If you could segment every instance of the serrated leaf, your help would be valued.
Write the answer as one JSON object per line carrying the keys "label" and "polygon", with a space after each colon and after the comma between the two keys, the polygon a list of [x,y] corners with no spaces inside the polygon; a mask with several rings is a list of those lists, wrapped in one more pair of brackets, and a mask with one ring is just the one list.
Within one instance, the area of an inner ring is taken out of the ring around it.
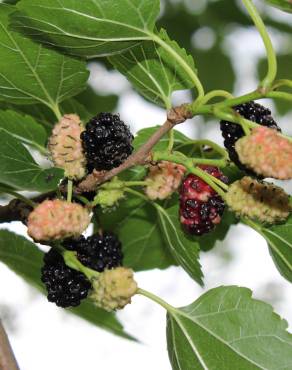
{"label": "serrated leaf", "polygon": [[114,231],[119,237],[123,245],[124,265],[132,268],[136,271],[142,271],[157,268],[164,269],[175,263],[166,246],[160,230],[157,213],[153,206],[142,200],[128,195],[125,200],[121,201],[117,209],[111,213],[100,214],[100,221],[102,222],[103,228]]}
{"label": "serrated leaf", "polygon": [[178,206],[177,204],[165,210],[161,207],[157,208],[160,223],[162,232],[166,243],[171,253],[176,261],[190,276],[193,279],[202,285],[202,279],[203,275],[199,261],[200,246],[195,240],[189,239],[183,231],[179,222],[179,217]]}
{"label": "serrated leaf", "polygon": [[[146,41],[125,53],[110,57],[109,59],[116,69],[126,76],[136,90],[147,99],[158,105],[165,107],[168,109],[171,107],[171,96],[174,91],[192,88],[193,84],[189,76],[177,61],[170,57],[169,53],[165,49],[151,41]],[[162,29],[157,35],[189,66],[195,71],[195,65],[192,57],[174,41],[170,40],[165,30]]]}
{"label": "serrated leaf", "polygon": [[[44,287],[40,279],[41,267],[43,264],[43,257],[44,253],[40,251],[36,245],[23,237],[8,231],[9,230],[0,230],[0,261],[7,265],[14,272],[36,288],[41,292],[45,294]],[[85,300],[79,307],[68,310],[66,310],[86,320],[99,327],[111,332],[116,335],[129,339],[135,339],[124,331],[122,326],[113,313],[109,313],[96,307],[88,300]]]}
{"label": "serrated leaf", "polygon": [[11,110],[3,111],[0,110],[0,128],[4,130],[16,138],[20,140],[24,143],[33,146],[37,148],[41,147],[44,151],[47,138],[47,134],[45,130],[42,125],[38,124],[31,116],[25,115],[25,116]]}
{"label": "serrated leaf", "polygon": [[84,1],[68,0],[22,0],[17,4],[17,8],[21,11],[14,15],[13,20],[14,28],[48,44],[64,49],[71,54],[89,58],[114,54],[128,49],[144,39],[149,39],[148,32],[153,30],[156,19],[159,13],[159,0],[88,0]]}
{"label": "serrated leaf", "polygon": [[292,218],[292,214],[284,224],[280,224],[271,226],[265,226],[255,223],[255,230],[259,232],[266,240],[269,246],[270,253],[274,261],[276,266],[283,277],[285,277],[288,281],[292,282]]}
{"label": "serrated leaf", "polygon": [[202,369],[207,370],[251,370],[262,369],[266,370],[291,369],[292,363],[292,335],[286,331],[288,324],[274,313],[271,306],[263,302],[253,299],[249,289],[232,286],[214,288],[204,294],[195,303],[180,309],[172,309],[168,311],[167,332],[169,357],[174,370]]}
{"label": "serrated leaf", "polygon": [[[181,1],[166,1],[164,4],[164,10],[162,15],[158,22],[158,26],[164,27],[171,36],[194,57],[201,81],[206,91],[210,91],[216,89],[223,89],[229,91],[233,91],[235,79],[235,73],[229,55],[222,46],[222,42],[228,34],[227,26],[233,27],[235,23],[246,26],[248,18],[240,11],[236,2],[228,0],[221,0],[219,1],[212,1],[194,17],[194,13]],[[203,47],[206,34],[206,40],[210,40],[209,35],[211,36],[211,41],[207,48]],[[205,33],[202,24],[209,26]],[[202,36],[199,43],[197,40],[200,33]],[[216,67],[214,67],[214,61],[216,61]]]}
{"label": "serrated leaf", "polygon": [[291,0],[266,0],[266,4],[267,2],[268,4],[278,8],[286,12],[291,13],[292,13],[292,4]]}
{"label": "serrated leaf", "polygon": [[76,59],[62,55],[52,49],[48,49],[35,43],[29,39],[9,30],[9,16],[16,8],[0,3],[0,98],[8,102],[16,104],[29,104],[42,103],[49,106],[53,109],[62,101],[77,94],[82,91],[88,78],[88,72],[86,69],[85,63]]}
{"label": "serrated leaf", "polygon": [[20,190],[30,190],[43,192],[56,189],[60,181],[64,176],[64,171],[60,169],[56,168],[43,169],[36,163],[30,153],[21,142],[2,129],[0,129],[0,182]]}

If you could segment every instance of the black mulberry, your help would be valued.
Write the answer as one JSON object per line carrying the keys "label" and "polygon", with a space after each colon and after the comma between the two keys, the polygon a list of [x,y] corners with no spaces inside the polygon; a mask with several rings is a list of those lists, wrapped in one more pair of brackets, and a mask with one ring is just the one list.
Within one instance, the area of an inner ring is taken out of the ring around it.
{"label": "black mulberry", "polygon": [[82,145],[87,159],[87,166],[90,173],[94,168],[98,171],[105,170],[110,170],[122,164],[126,160],[133,150],[132,144],[133,136],[128,128],[118,115],[114,115],[110,113],[100,113],[100,114],[92,118],[86,126],[86,129],[81,134]]}
{"label": "black mulberry", "polygon": [[65,308],[70,306],[74,307],[79,305],[81,300],[86,298],[91,287],[91,283],[87,279],[84,274],[68,267],[65,263],[62,256],[52,248],[44,257],[44,265],[41,271],[41,280],[45,285],[48,293],[47,297],[49,302],[54,302],[57,306]]}
{"label": "black mulberry", "polygon": [[77,239],[68,239],[63,242],[64,247],[67,249],[72,250],[77,252],[77,257],[81,263],[87,267],[102,273],[106,269],[112,269],[121,266],[123,258],[121,242],[118,240],[117,236],[109,232],[105,232],[101,235],[99,234],[95,234],[87,238],[81,236]]}

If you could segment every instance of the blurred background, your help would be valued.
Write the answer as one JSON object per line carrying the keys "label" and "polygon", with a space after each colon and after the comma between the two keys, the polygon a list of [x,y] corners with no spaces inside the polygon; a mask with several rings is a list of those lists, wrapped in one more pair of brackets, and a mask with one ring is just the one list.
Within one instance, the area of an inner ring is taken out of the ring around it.
{"label": "blurred background", "polygon": [[[158,306],[142,297],[135,297],[131,305],[118,314],[127,332],[139,339],[140,343],[131,342],[114,336],[77,318],[47,302],[46,298],[25,283],[4,265],[0,263],[0,316],[3,320],[22,370],[64,370],[96,369],[111,370],[117,368],[131,370],[171,370],[167,355],[165,333],[165,312]],[[170,36],[194,56],[199,75],[206,90],[225,89],[237,95],[253,90],[265,70],[265,54],[261,39],[255,30],[240,1],[230,0],[163,0],[159,25],[167,29]],[[182,306],[190,303],[208,289],[221,285],[240,285],[252,289],[255,297],[271,303],[279,314],[287,319],[292,329],[292,287],[277,271],[270,256],[266,243],[258,234],[242,225],[236,225],[231,227],[225,240],[218,242],[213,250],[200,254],[205,278],[205,288],[200,288],[181,268],[173,267],[163,270],[137,273],[136,278],[140,286],[157,294],[173,305]],[[129,124],[134,132],[142,128],[163,123],[166,114],[163,110],[147,102],[133,90],[127,80],[104,61],[97,60],[88,64],[91,71],[90,84],[97,96],[91,106],[94,111],[108,111],[119,112],[123,120]],[[292,16],[265,5],[263,1],[255,1],[263,16],[278,54],[279,66],[279,77],[292,78],[292,45],[291,40]],[[222,144],[218,122],[195,118],[177,128],[192,138],[208,138]],[[276,103],[269,100],[261,102],[272,109],[274,117],[286,134],[292,134],[292,110],[287,103]],[[188,91],[174,94],[174,105],[193,99]],[[25,235],[26,227],[16,222],[12,224],[2,224],[0,228],[8,228]],[[292,189],[288,182],[284,185],[288,191]],[[2,205],[7,203],[8,198],[1,198]]]}

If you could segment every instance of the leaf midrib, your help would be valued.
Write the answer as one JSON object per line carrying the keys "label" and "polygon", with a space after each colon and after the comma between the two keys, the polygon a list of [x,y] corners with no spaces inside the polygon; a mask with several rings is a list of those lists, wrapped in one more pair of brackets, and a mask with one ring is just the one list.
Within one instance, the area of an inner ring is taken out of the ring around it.
{"label": "leaf midrib", "polygon": [[[143,36],[145,37],[139,36],[133,37],[111,38],[105,38],[93,37],[65,32],[62,28],[58,27],[55,25],[40,19],[38,19],[31,17],[27,17],[23,15],[18,15],[17,18],[21,18],[25,19],[34,20],[40,23],[43,23],[50,26],[55,28],[61,32],[56,32],[45,30],[39,27],[38,28],[22,24],[20,25],[14,25],[14,28],[18,28],[22,29],[25,28],[33,30],[37,30],[41,32],[50,34],[54,35],[70,37],[71,38],[91,41],[95,41],[107,43],[110,42],[133,41],[137,41],[141,40],[142,41],[151,40],[151,36]],[[89,46],[84,46],[84,48],[89,48]],[[141,29],[136,29],[139,30],[141,33]],[[121,25],[125,25],[122,22]]]}
{"label": "leaf midrib", "polygon": [[[151,38],[149,34],[149,30],[144,26],[144,28],[140,28],[133,26],[129,25],[129,24],[110,19],[96,17],[76,10],[75,9],[71,9],[64,7],[59,8],[57,7],[51,7],[40,5],[36,7],[48,10],[64,11],[70,13],[99,22],[114,24],[126,28],[136,31],[137,31],[143,34],[147,35],[148,39],[152,39]],[[18,18],[26,18],[38,21],[38,22],[42,22],[51,26],[58,29],[63,32],[64,35],[69,35],[75,37],[77,36],[79,39],[78,35],[69,34],[62,29],[63,28],[58,27],[55,25],[45,21],[37,19],[31,17],[21,16],[18,15]],[[99,39],[95,37],[85,37],[85,39],[88,39],[92,41],[99,41]],[[100,39],[102,41],[107,40],[109,39]],[[84,39],[83,35],[81,38]],[[129,38],[130,40],[133,38]],[[121,40],[121,37],[120,39],[117,40]],[[45,31],[48,32],[48,30]]]}

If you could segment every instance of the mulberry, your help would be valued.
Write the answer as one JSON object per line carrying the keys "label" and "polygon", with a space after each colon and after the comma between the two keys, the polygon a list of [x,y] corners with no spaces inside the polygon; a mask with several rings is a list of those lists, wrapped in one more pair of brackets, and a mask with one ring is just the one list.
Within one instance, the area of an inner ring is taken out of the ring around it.
{"label": "mulberry", "polygon": [[124,308],[127,304],[131,303],[132,296],[136,294],[138,288],[133,276],[133,271],[130,269],[122,267],[118,267],[112,270],[106,270],[100,274],[98,278],[94,279],[92,282],[93,289],[92,291],[91,298],[97,306],[102,308],[108,311],[111,311]]}
{"label": "mulberry", "polygon": [[149,199],[154,200],[159,199],[163,200],[170,196],[174,192],[178,189],[185,173],[185,168],[181,165],[174,163],[166,161],[162,161],[155,165],[151,165],[149,168],[149,172],[145,180],[148,183],[145,189],[145,192]]}
{"label": "mulberry", "polygon": [[78,306],[81,300],[86,298],[91,287],[91,283],[87,279],[84,274],[68,267],[65,263],[62,256],[52,248],[44,257],[44,265],[41,271],[41,281],[45,284],[47,291],[47,295],[48,301],[53,302],[58,306],[65,308],[72,306]]}
{"label": "mulberry", "polygon": [[101,113],[90,120],[86,127],[86,130],[81,133],[81,138],[86,156],[89,171],[95,170],[99,171],[106,170],[110,170],[122,164],[132,152],[133,150],[132,144],[133,136],[128,128],[118,115],[113,115],[110,113]]}
{"label": "mulberry", "polygon": [[81,141],[80,136],[84,128],[78,116],[74,114],[68,114],[63,116],[61,120],[55,126],[50,137],[48,147],[55,165],[65,170],[65,176],[69,178],[78,180],[83,178],[86,173],[86,160]]}
{"label": "mulberry", "polygon": [[289,196],[279,187],[267,182],[260,182],[249,177],[243,177],[242,179],[232,183],[226,195],[226,202],[231,209],[239,216],[243,216],[258,220],[263,223],[273,224],[287,219],[291,210],[289,203]]}
{"label": "mulberry", "polygon": [[28,221],[28,233],[35,241],[57,240],[80,235],[87,227],[90,222],[90,216],[88,210],[80,205],[75,203],[71,203],[57,199],[53,200],[46,200],[41,203],[29,214]]}
{"label": "mulberry", "polygon": [[240,139],[236,142],[235,147],[241,162],[254,170],[256,173],[265,177],[271,177],[284,180],[292,178],[292,143],[287,139],[279,135],[278,131],[263,127],[258,127],[253,129],[251,134]]}
{"label": "mulberry", "polygon": [[[263,126],[281,131],[277,124],[271,115],[271,111],[267,108],[253,101],[238,105],[232,108],[239,114],[247,119]],[[249,169],[243,164],[241,162],[235,149],[235,144],[237,140],[241,138],[245,135],[243,130],[241,126],[237,124],[226,121],[221,121],[220,126],[224,142],[225,147],[228,151],[230,159],[241,169],[250,175],[254,175],[253,171]]]}
{"label": "mulberry", "polygon": [[[180,192],[180,221],[184,229],[190,234],[198,236],[210,232],[216,225],[220,223],[224,210],[225,206],[223,199],[206,183],[199,177],[193,174],[189,174],[183,182]],[[227,184],[228,180],[218,168],[209,166],[200,166],[204,171],[221,180],[223,182]]]}
{"label": "mulberry", "polygon": [[102,273],[106,269],[112,269],[122,265],[123,256],[122,251],[122,247],[121,243],[115,234],[108,232],[104,232],[103,235],[95,234],[87,238],[81,236],[76,239],[68,239],[63,242],[64,247],[69,250],[76,251],[77,253],[77,257],[81,263],[87,267]]}

